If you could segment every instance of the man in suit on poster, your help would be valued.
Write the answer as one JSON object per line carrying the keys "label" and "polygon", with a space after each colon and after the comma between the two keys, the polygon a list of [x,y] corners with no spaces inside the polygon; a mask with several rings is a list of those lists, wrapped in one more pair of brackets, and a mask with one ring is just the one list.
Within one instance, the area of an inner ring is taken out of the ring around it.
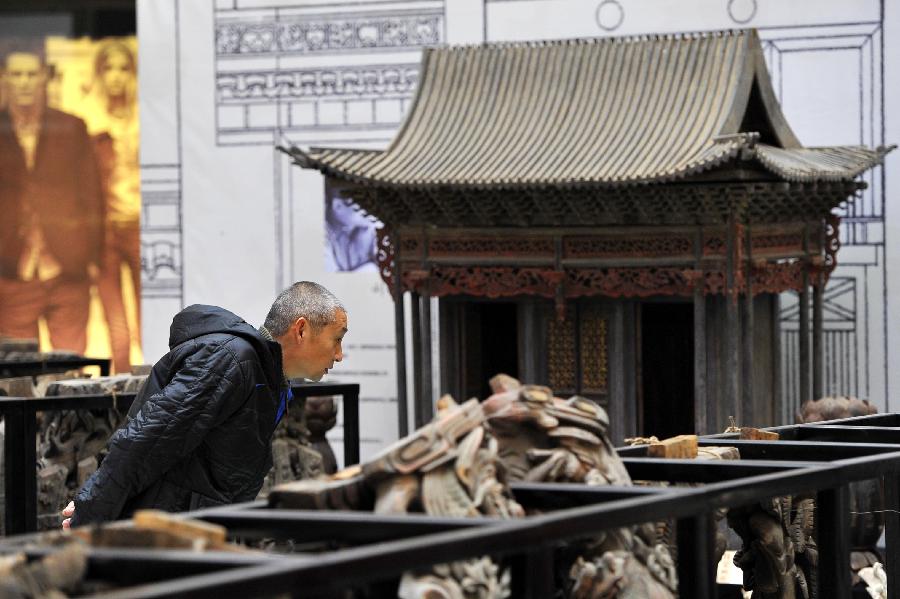
{"label": "man in suit on poster", "polygon": [[38,318],[45,318],[53,347],[84,353],[90,298],[90,269],[99,262],[104,208],[96,159],[83,120],[45,105],[48,74],[42,40],[23,40],[2,49],[2,85],[6,106],[0,112],[0,285],[0,335],[31,338],[38,338]]}

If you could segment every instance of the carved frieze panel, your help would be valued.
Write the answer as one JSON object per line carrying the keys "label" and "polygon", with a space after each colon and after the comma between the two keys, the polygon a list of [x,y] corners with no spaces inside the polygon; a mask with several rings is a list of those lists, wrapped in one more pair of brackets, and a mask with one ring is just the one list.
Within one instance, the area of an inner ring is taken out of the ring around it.
{"label": "carved frieze panel", "polygon": [[753,294],[766,293],[778,293],[789,290],[798,291],[802,289],[802,279],[803,271],[806,267],[804,262],[800,260],[767,263],[761,268],[755,268],[753,272],[752,289]]}
{"label": "carved frieze panel", "polygon": [[799,252],[803,250],[803,230],[781,233],[767,233],[763,232],[751,234],[752,248],[752,256],[781,255],[788,253]]}
{"label": "carved frieze panel", "polygon": [[566,236],[563,241],[563,257],[568,258],[605,258],[628,257],[661,257],[691,255],[693,248],[693,241],[691,235],[671,235],[656,233],[651,233],[641,236],[612,235],[604,236],[599,235],[585,236]]}
{"label": "carved frieze panel", "polygon": [[725,232],[719,233],[704,233],[703,240],[703,257],[716,256],[724,256],[726,247]]}
{"label": "carved frieze panel", "polygon": [[350,15],[342,18],[292,17],[283,16],[277,20],[256,21],[249,19],[222,20],[217,24],[215,34],[217,56],[254,55],[277,53],[318,53],[383,49],[403,49],[423,47],[440,43],[443,37],[444,21],[443,11],[413,14],[396,14],[380,16]]}
{"label": "carved frieze panel", "polygon": [[[454,295],[461,294],[493,298],[521,295],[541,296],[551,298],[555,296],[561,273],[546,269],[523,267],[467,267],[433,266],[430,272],[430,277],[427,283],[430,294],[434,296]],[[406,274],[404,272],[404,283],[408,285]]]}
{"label": "carved frieze panel", "polygon": [[648,297],[654,295],[672,295],[687,296],[693,293],[693,281],[692,272],[683,268],[651,267],[618,267],[616,268],[584,269],[566,269],[565,290],[566,297],[592,296],[600,295],[608,297]]}
{"label": "carved frieze panel", "polygon": [[429,240],[428,247],[428,256],[439,257],[463,256],[472,257],[476,256],[493,257],[542,257],[553,256],[555,252],[554,240],[550,237],[507,237],[494,236],[488,237],[434,238]]}

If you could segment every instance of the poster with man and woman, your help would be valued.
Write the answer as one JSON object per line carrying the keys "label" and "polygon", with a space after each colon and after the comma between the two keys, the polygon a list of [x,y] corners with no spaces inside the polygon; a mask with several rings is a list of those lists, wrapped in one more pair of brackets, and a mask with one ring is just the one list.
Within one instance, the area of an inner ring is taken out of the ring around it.
{"label": "poster with man and woman", "polygon": [[131,364],[142,363],[140,344],[140,188],[136,42],[135,38],[79,39],[3,36],[0,40],[0,275],[0,337],[40,339],[41,350],[64,350],[97,357],[111,357],[115,372],[129,372]]}

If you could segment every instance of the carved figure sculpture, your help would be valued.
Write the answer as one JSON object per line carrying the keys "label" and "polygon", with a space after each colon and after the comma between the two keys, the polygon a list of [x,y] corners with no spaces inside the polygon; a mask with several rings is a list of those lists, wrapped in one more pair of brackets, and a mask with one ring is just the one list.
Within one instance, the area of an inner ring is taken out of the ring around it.
{"label": "carved figure sculpture", "polygon": [[313,479],[325,474],[333,474],[336,470],[336,463],[333,451],[325,435],[336,423],[336,407],[332,397],[311,397],[303,400],[297,398],[274,432],[272,445],[273,465],[262,486],[259,497],[264,498],[268,496],[273,487],[297,480]]}
{"label": "carved figure sculpture", "polygon": [[734,562],[744,573],[743,588],[753,591],[753,599],[792,599],[796,597],[810,599],[816,597],[818,552],[813,536],[814,524],[814,503],[812,497],[792,496],[771,498],[749,507],[731,509],[728,514],[728,522],[742,540],[744,546],[735,554]]}
{"label": "carved figure sculpture", "polygon": [[335,426],[337,417],[337,406],[333,397],[326,396],[322,397],[307,397],[304,410],[306,426],[309,433],[309,442],[312,448],[321,455],[324,474],[334,474],[337,470],[337,462],[332,448],[326,437],[326,433]]}
{"label": "carved figure sculpture", "polygon": [[[881,561],[876,545],[884,529],[885,522],[884,518],[883,485],[880,479],[874,479],[855,482],[849,485],[850,499],[850,526],[851,562],[852,582],[855,586],[859,581],[859,571]],[[869,415],[877,413],[877,408],[865,400],[849,396],[829,396],[818,400],[805,402],[797,414],[797,423],[807,423]]]}
{"label": "carved figure sculpture", "polygon": [[[574,396],[566,400],[555,397],[548,387],[520,384],[506,375],[492,379],[494,394],[483,403],[489,431],[498,439],[500,458],[509,474],[510,480],[541,482],[579,482],[591,485],[632,485],[631,480],[607,435],[608,417],[600,406],[582,397]],[[654,525],[646,524],[609,531],[580,548],[578,557],[569,572],[567,596],[577,599],[599,597],[638,598],[672,598],[677,587],[677,577],[674,563],[665,544],[661,543]]]}

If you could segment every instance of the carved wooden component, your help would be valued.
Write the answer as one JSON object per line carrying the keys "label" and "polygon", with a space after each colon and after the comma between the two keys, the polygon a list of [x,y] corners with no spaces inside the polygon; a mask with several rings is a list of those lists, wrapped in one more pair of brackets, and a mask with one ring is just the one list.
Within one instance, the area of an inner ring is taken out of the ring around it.
{"label": "carved wooden component", "polygon": [[766,431],[761,429],[749,427],[741,427],[740,432],[740,439],[747,440],[755,440],[770,441],[779,440],[780,436],[779,433],[771,431]]}
{"label": "carved wooden component", "polygon": [[698,439],[696,435],[681,435],[650,444],[647,450],[647,455],[650,457],[676,459],[693,459],[697,457],[698,453]]}
{"label": "carved wooden component", "polygon": [[168,513],[157,510],[137,510],[134,515],[132,521],[135,528],[163,531],[172,533],[178,536],[185,536],[195,539],[201,539],[211,546],[223,545],[226,541],[226,531],[225,527],[200,521],[174,517]]}

